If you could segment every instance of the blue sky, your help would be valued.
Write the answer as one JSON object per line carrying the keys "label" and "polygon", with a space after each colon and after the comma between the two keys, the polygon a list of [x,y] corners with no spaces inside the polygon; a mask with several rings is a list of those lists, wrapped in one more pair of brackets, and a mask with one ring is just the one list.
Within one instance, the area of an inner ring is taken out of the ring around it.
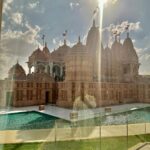
{"label": "blue sky", "polygon": [[[92,23],[93,17],[93,13],[94,9],[98,6],[97,0],[4,0],[3,18],[2,39],[2,46],[1,51],[0,62],[1,78],[5,77],[8,71],[8,68],[12,66],[18,58],[19,61],[24,67],[27,71],[27,65],[24,63],[27,62],[28,57],[38,46],[42,44],[41,36],[44,34],[46,35],[46,40],[48,44],[50,51],[62,44],[63,39],[62,34],[65,30],[68,30],[67,40],[68,38],[68,44],[72,45],[77,41],[77,37],[80,35],[84,42],[89,29]],[[150,10],[149,8],[150,4],[150,0],[116,0],[112,2],[112,0],[108,0],[108,2],[104,7],[103,30],[104,30],[103,34],[104,36],[103,41],[104,45],[113,41],[113,38],[108,37],[110,36],[108,29],[112,23],[115,27],[118,23],[123,25],[127,21],[133,25],[132,26],[130,36],[133,40],[135,47],[140,58],[140,63],[142,64],[140,68],[140,74],[150,74],[150,66],[149,68],[150,60],[150,19]],[[121,38],[124,39],[126,35],[125,32],[122,32]]]}

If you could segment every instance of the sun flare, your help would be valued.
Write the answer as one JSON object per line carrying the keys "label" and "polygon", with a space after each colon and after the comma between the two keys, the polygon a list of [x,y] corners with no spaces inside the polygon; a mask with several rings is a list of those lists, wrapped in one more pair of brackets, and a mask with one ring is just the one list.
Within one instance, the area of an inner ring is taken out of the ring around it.
{"label": "sun flare", "polygon": [[109,1],[107,0],[99,0],[99,3],[100,7],[104,7],[102,6],[104,5]]}
{"label": "sun flare", "polygon": [[[102,31],[101,33],[103,26],[103,15],[104,5],[107,4],[108,0],[98,0],[99,10],[99,15],[100,19],[99,17],[100,23],[99,21],[100,35],[100,43],[102,43]],[[98,79],[100,82],[101,78],[101,48],[102,48],[100,45],[100,49],[98,55]],[[100,86],[99,88],[101,88]]]}
{"label": "sun flare", "polygon": [[104,5],[106,2],[107,4],[108,0],[102,0]]}

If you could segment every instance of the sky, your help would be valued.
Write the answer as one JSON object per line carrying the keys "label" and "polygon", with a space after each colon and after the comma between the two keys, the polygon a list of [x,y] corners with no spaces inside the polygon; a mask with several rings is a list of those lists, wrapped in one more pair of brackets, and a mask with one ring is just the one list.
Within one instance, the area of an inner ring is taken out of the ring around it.
{"label": "sky", "polygon": [[[3,14],[2,27],[2,38],[1,43],[0,54],[0,78],[6,78],[9,68],[13,65],[19,60],[19,62],[24,68],[27,72],[27,64],[28,58],[32,53],[38,46],[42,47],[42,40],[41,38],[44,33],[45,39],[48,45],[50,52],[57,48],[62,44],[63,38],[62,33],[66,30],[68,31],[67,36],[67,41],[68,45],[73,46],[77,41],[79,34],[84,44],[88,31],[92,24],[93,18],[93,11],[97,8],[98,4],[98,0],[4,0]],[[150,41],[150,10],[149,8],[150,4],[150,0],[108,0],[104,7],[103,24],[103,44],[104,46],[108,44],[111,45],[114,39],[110,33],[110,29],[118,29],[119,25],[123,29],[126,24],[130,24],[130,36],[132,39],[136,50],[138,54],[141,65],[140,68],[140,74],[150,74]],[[124,30],[121,30],[121,42],[123,42],[126,36],[126,32]],[[99,21],[98,17],[95,17],[97,25],[99,25]]]}

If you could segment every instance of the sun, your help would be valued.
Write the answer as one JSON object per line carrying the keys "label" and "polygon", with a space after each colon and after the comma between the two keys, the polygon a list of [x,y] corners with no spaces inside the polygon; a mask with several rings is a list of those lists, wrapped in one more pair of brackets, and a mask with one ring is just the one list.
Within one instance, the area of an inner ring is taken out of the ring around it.
{"label": "sun", "polygon": [[102,7],[106,4],[107,4],[108,0],[99,0],[99,4],[101,8]]}
{"label": "sun", "polygon": [[104,5],[105,4],[109,1],[107,0],[102,0]]}

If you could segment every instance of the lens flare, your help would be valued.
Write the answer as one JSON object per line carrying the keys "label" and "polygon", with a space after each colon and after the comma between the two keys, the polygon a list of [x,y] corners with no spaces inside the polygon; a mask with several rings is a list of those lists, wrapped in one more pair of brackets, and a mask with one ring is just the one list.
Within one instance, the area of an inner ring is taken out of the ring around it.
{"label": "lens flare", "polygon": [[[100,43],[99,41],[100,47],[98,53],[98,69],[97,67],[98,71],[98,81],[101,82],[102,80],[101,81],[102,76],[101,71],[101,62],[102,58],[101,60],[102,56],[101,57],[102,47],[101,45],[102,41],[102,35],[103,21],[103,17],[104,5],[109,1],[107,0],[98,0],[98,3],[99,7],[98,5],[99,9],[99,22],[100,20],[99,24],[100,36],[99,34],[100,39]],[[101,91],[102,87],[101,89],[102,84],[98,84],[99,88],[98,86],[100,96],[99,94],[99,96],[100,102],[102,100],[102,96]]]}
{"label": "lens flare", "polygon": [[102,35],[103,21],[103,15],[104,5],[109,1],[107,0],[98,0],[99,10],[99,15],[100,19],[99,17],[100,23],[99,22],[100,34],[100,48],[98,56],[99,57],[98,60],[98,65],[99,63],[98,68],[98,80],[101,81],[101,52],[102,46],[101,48],[102,39]]}
{"label": "lens flare", "polygon": [[101,0],[103,4],[107,3],[109,1],[107,0]]}

